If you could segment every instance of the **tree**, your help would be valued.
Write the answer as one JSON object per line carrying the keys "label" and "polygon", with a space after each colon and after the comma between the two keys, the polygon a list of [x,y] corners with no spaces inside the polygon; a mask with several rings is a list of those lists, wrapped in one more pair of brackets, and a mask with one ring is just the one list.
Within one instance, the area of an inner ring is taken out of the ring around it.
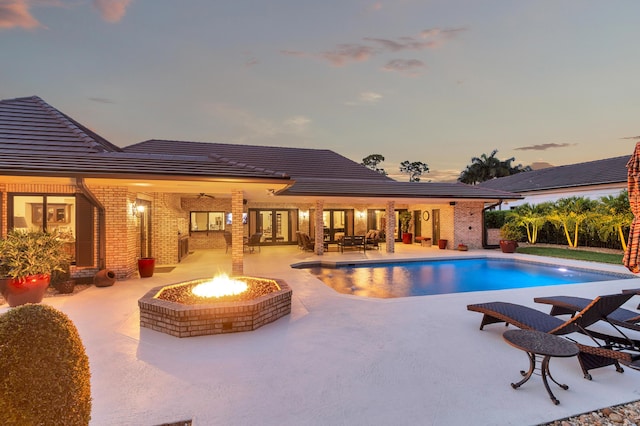
{"label": "tree", "polygon": [[596,209],[596,213],[593,217],[593,221],[600,237],[605,240],[609,238],[611,234],[615,233],[620,240],[623,250],[626,250],[627,244],[623,229],[627,228],[631,225],[634,216],[630,208],[628,196],[628,191],[624,190],[617,196],[612,195],[601,197],[598,205]]}
{"label": "tree", "polygon": [[379,164],[385,160],[385,157],[380,154],[371,154],[364,158],[363,159],[361,164],[368,168],[381,174],[387,177],[387,172],[382,168],[378,168],[378,164]]}
{"label": "tree", "polygon": [[584,197],[571,197],[559,199],[552,208],[547,217],[556,227],[563,228],[569,247],[576,248],[578,241],[578,236],[580,227],[589,217],[595,207],[596,202]]}
{"label": "tree", "polygon": [[527,203],[519,206],[509,213],[510,218],[519,226],[523,226],[526,230],[528,242],[531,244],[536,244],[539,229],[547,222],[547,214],[552,209],[553,203],[547,202],[536,205],[532,205]]}
{"label": "tree", "polygon": [[420,162],[409,162],[407,159],[400,164],[400,172],[402,173],[409,174],[409,182],[420,182],[420,176],[424,173],[428,173],[429,169],[427,164]]}
{"label": "tree", "polygon": [[474,185],[492,179],[511,175],[531,170],[530,166],[523,167],[521,164],[513,167],[511,163],[516,159],[513,157],[503,161],[499,160],[496,156],[498,151],[494,149],[490,155],[483,154],[479,157],[472,157],[471,162],[461,174],[458,179],[459,182]]}

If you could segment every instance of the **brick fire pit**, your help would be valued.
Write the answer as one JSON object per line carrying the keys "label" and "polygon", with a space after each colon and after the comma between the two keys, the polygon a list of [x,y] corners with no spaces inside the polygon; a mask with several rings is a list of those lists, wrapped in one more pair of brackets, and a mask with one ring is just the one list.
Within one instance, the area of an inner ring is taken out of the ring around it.
{"label": "brick fire pit", "polygon": [[251,331],[291,313],[291,303],[292,291],[285,281],[277,279],[271,279],[278,286],[279,290],[247,301],[235,302],[216,302],[188,305],[161,299],[157,297],[164,289],[177,286],[188,286],[205,280],[190,281],[169,286],[156,287],[147,292],[138,302],[140,313],[140,326],[162,332],[173,336],[182,337]]}

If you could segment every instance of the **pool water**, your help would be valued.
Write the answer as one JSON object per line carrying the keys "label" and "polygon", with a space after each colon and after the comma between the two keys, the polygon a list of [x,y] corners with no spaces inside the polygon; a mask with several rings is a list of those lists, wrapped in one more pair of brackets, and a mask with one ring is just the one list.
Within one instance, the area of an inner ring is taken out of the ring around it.
{"label": "pool water", "polygon": [[390,298],[479,291],[560,285],[635,278],[629,275],[573,269],[557,266],[509,260],[483,258],[482,259],[446,260],[394,263],[373,265],[352,265],[329,268],[314,266],[307,269],[327,285],[340,293],[376,298]]}

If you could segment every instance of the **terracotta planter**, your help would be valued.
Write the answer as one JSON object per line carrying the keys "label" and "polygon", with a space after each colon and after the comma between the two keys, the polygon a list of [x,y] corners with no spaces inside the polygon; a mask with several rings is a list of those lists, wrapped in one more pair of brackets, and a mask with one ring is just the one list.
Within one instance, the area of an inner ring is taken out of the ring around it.
{"label": "terracotta planter", "polygon": [[103,269],[98,272],[94,277],[94,285],[97,287],[105,287],[113,285],[115,283],[116,279],[115,273],[111,270]]}
{"label": "terracotta planter", "polygon": [[43,298],[50,281],[50,274],[39,274],[29,276],[19,279],[6,278],[0,280],[0,291],[10,307],[20,306],[29,303],[40,303]]}
{"label": "terracotta planter", "polygon": [[468,251],[468,246],[463,244],[459,244],[458,247],[458,251]]}
{"label": "terracotta planter", "polygon": [[445,249],[447,248],[448,240],[444,239],[439,239],[438,241],[438,245],[439,249]]}
{"label": "terracotta planter", "polygon": [[514,253],[516,250],[518,246],[518,242],[513,240],[500,240],[499,244],[501,249],[503,253]]}
{"label": "terracotta planter", "polygon": [[155,258],[139,258],[138,261],[138,270],[141,278],[152,277],[154,272],[155,266]]}
{"label": "terracotta planter", "polygon": [[402,242],[405,244],[412,244],[413,236],[413,234],[411,233],[403,233],[402,236]]}

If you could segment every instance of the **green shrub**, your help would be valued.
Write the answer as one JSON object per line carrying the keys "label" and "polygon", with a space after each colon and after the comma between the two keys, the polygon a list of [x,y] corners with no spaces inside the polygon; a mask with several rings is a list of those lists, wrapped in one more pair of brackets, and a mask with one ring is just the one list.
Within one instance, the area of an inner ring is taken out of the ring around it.
{"label": "green shrub", "polygon": [[506,221],[506,216],[511,212],[507,210],[493,210],[491,211],[485,211],[484,213],[485,227],[491,229],[499,229],[503,226]]}
{"label": "green shrub", "polygon": [[523,237],[524,234],[522,229],[523,228],[512,222],[506,222],[500,229],[500,233],[501,239],[505,240],[520,241]]}
{"label": "green shrub", "polygon": [[89,361],[76,328],[70,319],[63,313],[47,305],[26,304],[12,309],[0,316],[0,387],[0,424],[31,425],[88,425],[91,412],[90,377]]}

